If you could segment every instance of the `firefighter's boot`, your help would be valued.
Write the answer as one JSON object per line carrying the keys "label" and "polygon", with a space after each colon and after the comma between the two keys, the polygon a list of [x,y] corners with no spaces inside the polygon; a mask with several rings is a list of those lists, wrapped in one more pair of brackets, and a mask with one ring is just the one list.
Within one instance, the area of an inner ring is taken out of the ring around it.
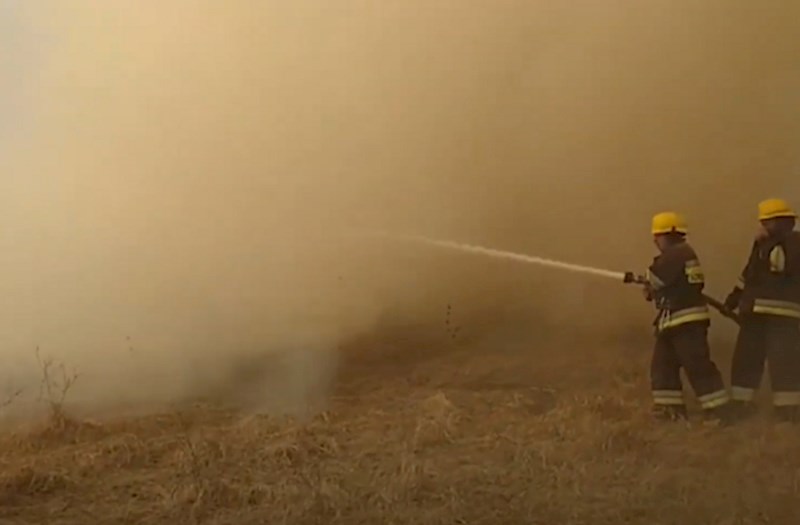
{"label": "firefighter's boot", "polygon": [[757,411],[757,407],[753,402],[747,401],[740,401],[736,400],[729,403],[729,415],[731,420],[737,422],[743,421],[754,417]]}
{"label": "firefighter's boot", "polygon": [[737,412],[736,407],[733,403],[727,403],[723,405],[712,409],[705,410],[703,414],[705,420],[717,423],[722,426],[729,426],[738,422]]}

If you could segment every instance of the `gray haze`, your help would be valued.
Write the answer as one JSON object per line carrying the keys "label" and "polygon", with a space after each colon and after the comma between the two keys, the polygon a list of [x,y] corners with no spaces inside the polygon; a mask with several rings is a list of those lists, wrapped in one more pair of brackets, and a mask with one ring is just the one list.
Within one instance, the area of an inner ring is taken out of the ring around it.
{"label": "gray haze", "polygon": [[341,236],[352,229],[371,228],[450,239],[622,270],[644,268],[652,254],[648,228],[651,214],[670,208],[687,214],[714,294],[726,292],[740,268],[754,229],[756,202],[762,198],[782,195],[800,206],[800,3],[790,0],[548,2],[523,0],[374,2],[350,0],[237,1],[179,0],[168,2],[75,0],[42,2],[3,12],[16,20],[2,74],[16,77],[25,90],[2,88],[3,108],[25,123],[17,134],[2,133],[0,233],[0,356],[10,384],[36,394],[35,347],[82,373],[72,399],[92,407],[165,402],[232,391],[253,356],[270,355],[253,401],[299,408],[331,379],[340,346],[367,333],[430,332],[440,325],[449,302],[475,337],[488,337],[505,324],[524,326],[534,345],[539,330],[569,333],[577,329],[608,336],[646,329],[652,313],[635,292],[609,282],[478,257],[383,243],[366,243]]}

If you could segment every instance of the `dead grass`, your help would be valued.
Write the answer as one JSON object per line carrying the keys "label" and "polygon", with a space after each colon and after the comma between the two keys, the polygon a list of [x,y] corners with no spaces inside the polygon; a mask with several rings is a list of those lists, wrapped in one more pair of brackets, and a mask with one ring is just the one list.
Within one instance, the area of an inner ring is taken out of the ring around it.
{"label": "dead grass", "polygon": [[357,362],[350,365],[329,411],[308,421],[255,416],[246,417],[204,406],[163,415],[93,424],[68,420],[0,438],[0,523],[82,524],[86,523],[321,524],[391,523],[402,524],[613,524],[680,525],[796,524],[800,489],[800,429],[759,419],[736,428],[717,428],[699,423],[658,425],[649,418],[644,375],[646,352],[638,363],[619,361],[613,347],[594,366],[577,369],[550,349],[506,354],[505,362],[483,349],[419,361],[415,374],[392,375],[388,364],[371,378]]}

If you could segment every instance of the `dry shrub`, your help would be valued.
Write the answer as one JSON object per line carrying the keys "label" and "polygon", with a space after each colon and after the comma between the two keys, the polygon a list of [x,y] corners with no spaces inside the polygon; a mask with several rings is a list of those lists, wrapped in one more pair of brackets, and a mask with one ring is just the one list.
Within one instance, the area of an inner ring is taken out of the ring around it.
{"label": "dry shrub", "polygon": [[41,378],[39,394],[39,401],[45,403],[48,408],[52,425],[57,429],[71,425],[66,414],[64,405],[68,395],[78,378],[77,372],[68,369],[64,363],[57,363],[51,358],[42,358],[38,346],[35,355],[41,371]]}
{"label": "dry shrub", "polygon": [[0,399],[0,411],[13,404],[15,400],[21,396],[24,390],[20,389],[11,387],[7,387],[4,393]]}
{"label": "dry shrub", "polygon": [[54,471],[50,465],[38,465],[34,464],[24,466],[16,470],[8,470],[0,474],[0,505],[12,505],[22,502],[28,503],[31,499],[47,497],[76,484],[64,473]]}
{"label": "dry shrub", "polygon": [[413,449],[421,449],[447,443],[452,443],[455,438],[459,419],[458,412],[452,403],[442,391],[424,400],[419,406],[419,413],[412,441]]}

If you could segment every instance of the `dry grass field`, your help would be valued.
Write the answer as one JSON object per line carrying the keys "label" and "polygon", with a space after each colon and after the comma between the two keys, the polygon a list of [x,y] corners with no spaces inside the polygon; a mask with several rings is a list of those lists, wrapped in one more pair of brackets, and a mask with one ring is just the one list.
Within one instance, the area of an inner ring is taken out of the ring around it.
{"label": "dry grass field", "polygon": [[800,428],[772,424],[768,415],[734,428],[717,428],[701,422],[658,424],[649,418],[646,376],[648,342],[610,341],[592,344],[575,338],[499,345],[484,341],[437,350],[414,343],[361,342],[362,348],[349,349],[326,411],[307,418],[253,416],[200,404],[156,415],[99,422],[53,421],[42,427],[4,435],[0,444],[0,524],[202,523],[207,524],[618,524],[797,524],[800,489]]}
{"label": "dry grass field", "polygon": [[[356,525],[800,525],[800,426],[774,425],[768,410],[740,426],[720,428],[702,422],[656,423],[649,415],[650,308],[618,280],[585,276],[397,241],[416,234],[617,270],[643,271],[654,254],[649,226],[652,214],[669,209],[685,214],[715,297],[724,298],[746,261],[760,198],[800,196],[800,0],[617,1],[309,0],[219,1],[4,0],[0,2],[0,306],[0,525]],[[39,370],[30,353],[36,348],[79,373],[75,389],[45,391],[51,417],[33,421]],[[456,305],[465,333],[443,334],[437,317],[444,303]],[[731,343],[713,347],[720,368],[727,368]],[[255,393],[262,410],[256,414],[235,400]],[[368,232],[387,232],[389,239],[365,239]],[[22,413],[26,425],[7,423]]]}

